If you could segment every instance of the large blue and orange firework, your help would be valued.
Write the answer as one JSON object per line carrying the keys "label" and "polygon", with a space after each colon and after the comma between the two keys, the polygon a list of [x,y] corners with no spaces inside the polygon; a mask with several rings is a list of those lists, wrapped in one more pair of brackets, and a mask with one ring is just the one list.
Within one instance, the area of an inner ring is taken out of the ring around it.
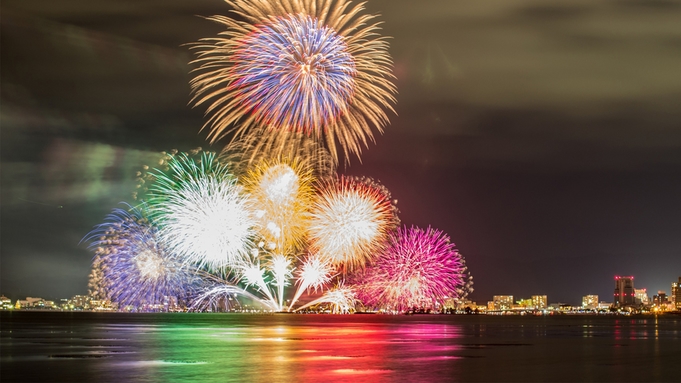
{"label": "large blue and orange firework", "polygon": [[471,281],[463,258],[447,235],[440,230],[403,227],[391,235],[389,243],[373,265],[366,268],[357,281],[358,298],[367,306],[397,311],[404,311],[414,308],[434,308],[448,299],[463,299],[470,289]]}
{"label": "large blue and orange firework", "polygon": [[324,144],[337,163],[341,149],[346,158],[351,153],[359,156],[362,147],[373,139],[372,126],[381,132],[388,121],[385,110],[392,110],[396,89],[392,82],[392,65],[386,40],[378,35],[379,27],[373,16],[362,14],[363,4],[352,5],[348,0],[332,0],[323,2],[291,0],[227,0],[241,20],[220,16],[209,18],[227,27],[219,37],[203,39],[195,45],[198,56],[196,60],[198,74],[191,82],[195,105],[208,104],[207,111],[211,116],[207,124],[211,127],[210,138],[214,142],[234,128],[237,137],[248,142],[258,142],[257,148],[267,151],[296,139],[296,133],[302,133]]}
{"label": "large blue and orange firework", "polygon": [[90,281],[91,289],[98,292],[99,297],[110,300],[121,307],[132,306],[139,308],[162,304],[169,301],[185,302],[202,283],[196,271],[185,264],[171,253],[165,245],[159,240],[157,230],[150,222],[143,210],[134,208],[128,210],[116,209],[106,218],[106,222],[97,226],[87,237],[90,242],[90,248],[94,250],[93,273],[97,278]]}
{"label": "large blue and orange firework", "polygon": [[354,61],[348,50],[343,38],[311,16],[299,14],[274,18],[259,26],[252,32],[237,41],[239,48],[232,55],[233,65],[229,70],[229,75],[235,79],[227,88],[237,98],[243,100],[244,107],[252,111],[257,123],[310,134],[318,127],[325,125],[347,111],[348,103],[354,92],[356,70]]}

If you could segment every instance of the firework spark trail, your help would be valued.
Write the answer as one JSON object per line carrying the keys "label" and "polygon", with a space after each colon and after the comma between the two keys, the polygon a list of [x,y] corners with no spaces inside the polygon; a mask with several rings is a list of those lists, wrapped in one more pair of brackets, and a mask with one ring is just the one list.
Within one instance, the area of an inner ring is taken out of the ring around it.
{"label": "firework spark trail", "polygon": [[360,156],[362,147],[373,141],[372,125],[381,133],[388,120],[384,110],[393,111],[395,89],[387,41],[378,34],[380,27],[374,16],[362,14],[363,4],[353,5],[347,0],[315,1],[287,0],[227,0],[241,20],[216,15],[210,19],[224,25],[228,29],[218,37],[203,39],[194,46],[197,52],[198,75],[191,81],[195,105],[208,104],[207,113],[211,115],[206,125],[211,126],[209,137],[213,143],[233,129],[236,137],[249,142],[261,141],[258,147],[268,151],[283,142],[278,136],[296,132],[304,133],[325,144],[337,164],[341,149],[347,160],[350,153]]}
{"label": "firework spark trail", "polygon": [[312,306],[324,303],[327,303],[331,305],[331,314],[347,314],[355,311],[355,306],[357,301],[356,294],[353,289],[352,289],[341,284],[328,290],[323,296],[308,303],[294,310],[295,311],[300,311]]}
{"label": "firework spark trail", "polygon": [[103,298],[107,298],[121,307],[129,305],[139,307],[146,304],[150,305],[163,303],[167,296],[185,300],[200,284],[200,277],[192,268],[188,267],[172,254],[158,236],[157,229],[151,225],[144,210],[127,206],[130,211],[116,209],[106,218],[106,222],[97,226],[84,240],[90,241],[89,248],[94,250],[93,275],[97,277],[91,288]]}
{"label": "firework spark trail", "polygon": [[270,261],[270,269],[274,277],[274,283],[277,288],[278,296],[278,309],[279,311],[283,310],[284,298],[283,299],[284,289],[288,284],[288,280],[292,277],[291,260],[281,254],[275,254]]}
{"label": "firework spark trail", "polygon": [[[221,303],[228,307],[224,308],[231,308],[232,296],[241,296],[249,298],[257,302],[271,310],[275,310],[277,308],[272,306],[272,302],[264,301],[247,291],[237,286],[226,284],[221,284],[207,289],[200,294],[194,299],[189,307],[189,311],[215,311],[219,310]],[[235,299],[236,304],[240,304]]]}
{"label": "firework spark trail", "polygon": [[240,276],[240,280],[242,280],[246,283],[246,287],[253,285],[263,294],[265,295],[270,303],[270,306],[276,309],[278,308],[279,304],[272,294],[266,281],[265,280],[265,270],[261,267],[259,262],[255,263],[245,263],[235,268],[238,272]]}
{"label": "firework spark trail", "polygon": [[399,225],[396,208],[391,201],[389,191],[383,186],[369,178],[341,177],[336,180],[323,184],[320,188],[318,198],[312,209],[312,220],[309,233],[312,249],[323,259],[345,271],[363,267],[367,262],[371,261],[377,252],[381,250],[389,233]]}
{"label": "firework spark trail", "polygon": [[374,264],[366,268],[357,288],[359,292],[358,296],[367,306],[380,307],[401,311],[416,307],[428,307],[447,298],[461,298],[470,281],[463,258],[450,241],[448,236],[441,231],[429,228],[423,229],[413,227],[409,230],[405,227],[392,235],[388,244]]}
{"label": "firework spark trail", "polygon": [[331,281],[333,271],[334,271],[333,267],[327,262],[322,261],[318,256],[310,256],[304,260],[298,272],[298,279],[295,281],[298,286],[289,306],[288,311],[290,311],[305,290],[314,289],[315,293],[319,289],[323,288],[327,283]]}
{"label": "firework spark trail", "polygon": [[185,156],[172,157],[168,164],[171,173],[167,175],[160,171],[156,172],[157,181],[149,187],[151,205],[150,210],[160,228],[159,234],[164,242],[187,262],[217,270],[236,264],[247,256],[252,245],[251,240],[256,223],[252,214],[249,198],[244,194],[243,189],[229,173],[226,167],[206,156],[199,164]]}
{"label": "firework spark trail", "polygon": [[252,167],[264,163],[290,162],[291,158],[307,169],[311,169],[314,177],[318,179],[326,179],[335,176],[336,166],[329,152],[315,140],[301,133],[281,131],[268,146],[268,150],[263,149],[264,140],[233,140],[221,151],[220,158],[226,163],[230,163],[235,174],[245,175]]}

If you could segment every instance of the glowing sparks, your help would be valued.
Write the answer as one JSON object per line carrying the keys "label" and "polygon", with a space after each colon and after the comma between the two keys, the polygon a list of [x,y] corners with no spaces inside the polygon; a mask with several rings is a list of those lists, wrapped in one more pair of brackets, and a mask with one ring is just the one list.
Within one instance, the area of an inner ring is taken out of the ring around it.
{"label": "glowing sparks", "polygon": [[[321,292],[321,297],[293,311],[316,305],[333,313],[352,313],[358,303],[398,311],[417,306],[435,305],[447,298],[464,298],[472,286],[463,259],[445,234],[437,230],[405,229],[397,231],[400,222],[388,189],[369,178],[334,176],[340,156],[358,155],[388,122],[386,111],[392,111],[396,91],[387,41],[378,35],[379,27],[373,16],[363,14],[364,6],[343,0],[227,0],[237,17],[211,17],[227,29],[217,37],[195,43],[197,75],[191,82],[194,105],[207,105],[210,142],[234,133],[220,158],[199,148],[188,153],[164,152],[156,165],[140,170],[134,198],[149,212],[117,210],[89,236],[96,254],[90,284],[92,294],[126,305],[148,305],[172,295],[190,302],[189,310],[212,311],[240,308],[240,299],[252,300],[267,310],[293,310],[304,292]],[[297,287],[290,304],[286,304],[286,287]]]}
{"label": "glowing sparks", "polygon": [[288,254],[295,253],[302,247],[309,222],[309,207],[314,196],[312,171],[310,167],[299,161],[264,161],[250,170],[243,181],[247,191],[252,197],[256,217],[259,224],[259,233],[263,241],[268,245],[268,249]]}
{"label": "glowing sparks", "polygon": [[321,289],[328,284],[331,280],[334,269],[329,263],[322,260],[316,256],[309,256],[303,263],[298,272],[298,277],[297,281],[298,287],[294,296],[289,306],[289,309],[294,306],[304,291],[312,289],[316,292],[319,289]]}
{"label": "glowing sparks", "polygon": [[312,288],[316,291],[321,288],[329,282],[330,282],[334,268],[328,263],[315,256],[311,256],[303,263],[298,274],[299,276],[299,283],[302,289]]}
{"label": "glowing sparks", "polygon": [[359,297],[366,305],[402,311],[415,307],[434,307],[436,302],[442,303],[446,298],[464,298],[471,281],[468,277],[465,261],[444,233],[436,229],[404,228],[391,235],[389,244],[372,266],[367,268],[359,283]]}
{"label": "glowing sparks", "polygon": [[283,310],[284,294],[284,288],[288,285],[288,281],[291,276],[291,260],[285,256],[280,254],[275,254],[270,261],[270,268],[274,278],[274,283],[277,288],[278,294],[279,310]]}
{"label": "glowing sparks", "polygon": [[233,65],[227,75],[235,79],[228,87],[234,98],[243,100],[244,109],[253,111],[255,122],[261,125],[276,126],[290,131],[310,133],[333,120],[336,116],[347,111],[348,100],[354,93],[355,64],[342,37],[309,15],[298,14],[272,18],[255,27],[251,33],[237,40],[237,47],[232,56]]}
{"label": "glowing sparks", "polygon": [[294,159],[301,166],[312,171],[314,177],[318,179],[326,179],[335,175],[336,167],[330,154],[326,149],[313,139],[308,137],[301,133],[292,132],[288,134],[281,133],[271,140],[249,139],[232,140],[222,151],[221,157],[227,163],[232,164],[235,174],[247,174],[254,166],[258,167],[265,163],[273,164],[288,159]]}
{"label": "glowing sparks", "polygon": [[356,294],[354,290],[341,284],[340,285],[330,289],[321,297],[306,304],[295,310],[296,311],[300,311],[312,306],[327,304],[330,308],[330,312],[333,314],[346,314],[354,312],[357,301]]}
{"label": "glowing sparks", "polygon": [[254,233],[255,220],[250,209],[250,203],[242,188],[228,172],[226,167],[207,157],[199,164],[183,155],[170,160],[169,166],[172,171],[169,176],[158,172],[158,182],[150,187],[150,193],[153,201],[164,201],[152,205],[151,210],[160,228],[159,235],[170,248],[188,262],[215,269],[219,269],[235,264],[248,255],[251,245],[251,238]]}
{"label": "glowing sparks", "polygon": [[142,210],[130,208],[130,212],[117,208],[107,218],[107,222],[98,226],[89,234],[90,248],[95,250],[91,287],[101,299],[108,299],[122,307],[130,305],[135,306],[160,304],[170,297],[184,300],[192,291],[199,279],[198,275],[176,258],[159,239],[157,229],[151,225]]}
{"label": "glowing sparks", "polygon": [[141,277],[151,280],[158,280],[162,276],[164,269],[164,260],[155,252],[149,249],[145,249],[136,256],[134,260],[135,266],[136,269],[140,270]]}
{"label": "glowing sparks", "polygon": [[291,167],[283,164],[279,164],[267,169],[261,180],[260,185],[267,199],[278,205],[287,206],[291,205],[298,193],[299,187],[299,177]]}
{"label": "glowing sparks", "polygon": [[391,71],[392,65],[386,40],[378,35],[379,27],[373,16],[362,14],[363,4],[353,5],[345,0],[333,0],[321,3],[294,0],[272,1],[227,0],[244,21],[221,16],[210,18],[228,28],[219,37],[203,39],[195,45],[197,52],[198,75],[191,81],[196,105],[208,104],[211,141],[216,141],[235,126],[236,136],[249,141],[266,141],[263,150],[283,143],[279,135],[287,136],[291,133],[303,133],[326,145],[334,159],[338,163],[337,143],[346,157],[352,152],[359,156],[362,145],[373,139],[372,124],[380,133],[388,121],[384,109],[392,110],[396,92]]}
{"label": "glowing sparks", "polygon": [[274,309],[269,302],[262,300],[245,290],[236,286],[225,284],[217,284],[206,289],[194,298],[189,308],[192,311],[221,311],[227,309],[234,309],[240,307],[240,303],[237,297],[244,297],[260,304],[262,308],[270,310]]}
{"label": "glowing sparks", "polygon": [[326,184],[321,188],[317,201],[313,206],[310,230],[311,247],[325,260],[347,270],[363,266],[374,257],[376,252],[381,249],[388,235],[399,223],[395,206],[391,203],[389,190],[368,178],[360,179],[341,176],[338,180]]}

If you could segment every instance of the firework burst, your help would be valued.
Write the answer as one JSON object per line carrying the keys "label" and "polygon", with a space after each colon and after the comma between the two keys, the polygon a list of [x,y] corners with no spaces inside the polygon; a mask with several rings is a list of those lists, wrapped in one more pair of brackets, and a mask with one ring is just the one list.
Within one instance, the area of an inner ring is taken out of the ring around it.
{"label": "firework burst", "polygon": [[402,311],[415,307],[434,307],[436,301],[441,303],[447,298],[464,298],[472,282],[469,277],[464,259],[450,241],[448,236],[441,231],[429,228],[425,230],[413,227],[409,230],[405,227],[392,234],[388,245],[374,264],[366,268],[359,282],[359,298],[368,306],[385,308],[391,310]]}
{"label": "firework burst", "polygon": [[331,281],[335,269],[327,262],[314,255],[310,255],[304,260],[297,273],[298,277],[296,282],[298,286],[289,306],[289,312],[292,306],[293,307],[300,297],[302,293],[311,289],[315,291],[322,288]]}
{"label": "firework burst", "polygon": [[309,232],[312,250],[322,259],[343,270],[348,271],[363,266],[381,250],[389,233],[399,225],[396,206],[391,202],[390,192],[383,186],[369,178],[341,177],[334,181],[325,183],[320,188],[318,198],[312,209],[312,218]]}
{"label": "firework burst", "polygon": [[302,133],[326,144],[334,160],[338,162],[338,144],[346,157],[351,153],[359,156],[362,146],[373,140],[372,124],[380,133],[388,121],[384,109],[392,110],[396,89],[392,82],[391,63],[386,40],[378,35],[379,27],[373,16],[362,14],[363,4],[354,5],[345,0],[307,1],[297,0],[269,1],[247,0],[226,0],[241,20],[216,15],[210,19],[224,25],[227,29],[220,37],[203,39],[193,47],[197,50],[198,75],[191,82],[195,105],[208,104],[207,111],[211,116],[207,124],[211,126],[210,137],[213,143],[234,128],[237,137],[250,141],[264,141],[261,147],[266,150],[282,143],[279,134]]}
{"label": "firework burst", "polygon": [[250,201],[237,181],[228,171],[226,167],[215,160],[214,154],[204,154],[200,163],[184,155],[174,156],[168,162],[169,172],[156,171],[154,184],[149,187],[151,205],[150,210],[160,228],[159,235],[166,244],[187,262],[217,270],[236,264],[248,255],[256,222],[251,210]]}
{"label": "firework burst", "polygon": [[91,283],[91,291],[100,298],[108,299],[122,307],[160,304],[170,297],[185,299],[199,284],[199,275],[175,257],[159,238],[157,229],[151,225],[143,210],[131,208],[129,212],[121,209],[115,209],[107,218],[107,222],[96,227],[86,239],[90,241],[90,247],[95,253]]}
{"label": "firework burst", "polygon": [[259,223],[259,235],[267,245],[269,249],[286,254],[293,254],[303,247],[310,216],[309,211],[314,195],[312,169],[303,162],[296,159],[292,161],[283,160],[279,161],[264,161],[249,170],[246,176],[242,180],[246,190],[252,198],[255,215]]}

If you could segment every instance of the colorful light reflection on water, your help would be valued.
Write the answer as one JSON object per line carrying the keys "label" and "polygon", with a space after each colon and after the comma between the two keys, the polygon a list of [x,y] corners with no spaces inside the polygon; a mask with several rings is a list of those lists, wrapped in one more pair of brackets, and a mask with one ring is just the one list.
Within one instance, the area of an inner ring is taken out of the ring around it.
{"label": "colorful light reflection on water", "polygon": [[533,381],[657,381],[674,380],[677,357],[681,352],[681,318],[632,320],[607,317],[508,317],[425,315],[420,316],[338,315],[151,314],[50,313],[15,312],[2,314],[2,350],[1,365],[4,381],[180,382],[189,381],[246,382],[348,382]]}

